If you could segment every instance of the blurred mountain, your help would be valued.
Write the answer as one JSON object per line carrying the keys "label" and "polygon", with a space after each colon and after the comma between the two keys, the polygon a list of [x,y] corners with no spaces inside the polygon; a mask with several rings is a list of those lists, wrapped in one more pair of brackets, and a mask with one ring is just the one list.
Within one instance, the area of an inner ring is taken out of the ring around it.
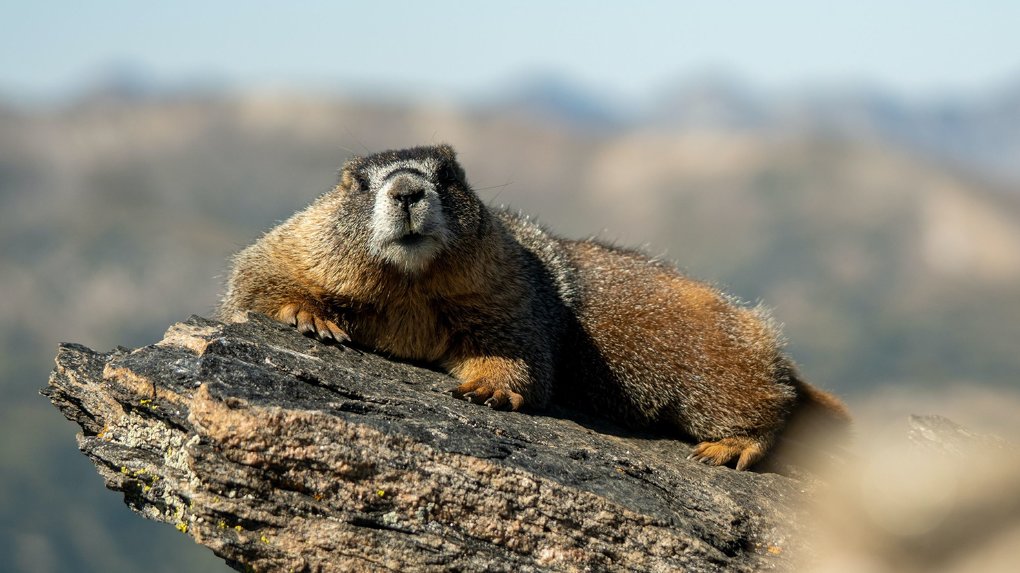
{"label": "blurred mountain", "polygon": [[987,178],[1012,183],[1020,182],[1020,78],[978,95],[966,96],[948,96],[928,101],[910,100],[879,89],[856,86],[823,89],[815,88],[796,93],[773,94],[761,92],[728,76],[709,76],[685,80],[661,95],[641,122],[648,126],[665,126],[671,129],[748,129],[800,133],[817,133],[840,138],[876,140],[884,144],[903,148],[920,155],[948,161]]}
{"label": "blurred mountain", "polygon": [[658,95],[641,120],[646,125],[675,130],[710,129],[757,129],[769,125],[775,121],[776,110],[772,109],[775,104],[764,94],[755,91],[752,87],[732,76],[721,74],[702,74],[673,84]]}
{"label": "blurred mountain", "polygon": [[507,83],[502,88],[486,97],[478,107],[484,113],[520,117],[532,120],[551,122],[575,129],[594,129],[605,130],[624,126],[632,119],[621,105],[615,103],[591,90],[570,81],[557,74],[549,73],[526,76]]}
{"label": "blurred mountain", "polygon": [[641,129],[654,129],[674,132],[699,130],[716,131],[751,130],[762,132],[873,141],[949,164],[1012,190],[1020,179],[1020,78],[992,88],[983,93],[924,99],[908,99],[877,87],[854,85],[806,88],[798,91],[776,93],[760,90],[728,74],[706,74],[685,78],[662,90],[648,105],[639,105],[610,98],[553,74],[529,76],[507,84],[498,93],[490,94],[478,108],[486,113],[558,125],[568,128],[608,132]]}
{"label": "blurred mountain", "polygon": [[[1019,129],[1020,89],[1004,89],[984,97],[921,104],[870,91],[782,98],[757,92],[737,82],[715,80],[674,91],[640,114],[571,88],[545,83],[488,106],[422,105],[275,92],[146,94],[147,87],[98,90],[68,105],[29,109],[0,103],[0,363],[0,379],[6,385],[0,420],[16,420],[18,430],[0,432],[0,459],[27,459],[23,466],[0,466],[0,508],[3,512],[0,552],[13,556],[14,570],[73,571],[206,570],[195,562],[152,567],[152,545],[115,542],[133,532],[119,528],[115,496],[92,493],[81,507],[77,481],[101,487],[87,464],[76,465],[69,427],[33,392],[44,383],[58,340],[77,341],[95,348],[152,344],[169,323],[213,310],[228,256],[332,186],[345,157],[397,147],[447,140],[459,150],[470,180],[484,199],[530,211],[563,236],[597,235],[674,260],[694,276],[717,282],[746,300],[765,300],[785,324],[792,352],[809,378],[855,399],[873,390],[913,383],[932,393],[943,387],[1016,388],[1020,380],[1020,214]],[[182,538],[163,547],[161,556],[173,556],[188,543]],[[104,551],[94,551],[96,535],[104,536]],[[64,521],[68,507],[75,508],[75,522]]]}
{"label": "blurred mountain", "polygon": [[729,75],[712,74],[687,78],[660,92],[648,106],[633,105],[603,97],[557,76],[533,76],[509,85],[480,106],[486,113],[507,115],[525,120],[551,123],[574,129],[614,130],[653,129],[669,131],[724,131],[742,130],[874,141],[957,167],[1011,190],[1020,179],[1020,79],[997,86],[982,94],[948,96],[925,100],[907,99],[876,87],[850,86],[805,89],[797,92],[771,93],[759,90]]}

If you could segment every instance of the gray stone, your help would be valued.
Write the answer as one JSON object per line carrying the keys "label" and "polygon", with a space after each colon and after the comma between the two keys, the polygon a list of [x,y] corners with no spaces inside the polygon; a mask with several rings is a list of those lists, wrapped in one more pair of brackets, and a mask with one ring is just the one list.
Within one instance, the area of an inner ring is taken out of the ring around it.
{"label": "gray stone", "polygon": [[170,328],[162,341],[152,346],[101,353],[75,344],[62,344],[45,395],[83,430],[77,440],[112,490],[123,492],[126,504],[145,517],[170,523],[241,570],[330,571],[363,570],[445,571],[713,571],[790,570],[812,555],[804,541],[811,526],[808,510],[820,483],[806,474],[738,472],[685,460],[692,446],[665,432],[633,432],[560,407],[518,413],[500,412],[452,398],[453,380],[444,374],[349,348],[325,345],[255,314],[245,323],[226,325],[195,316]]}

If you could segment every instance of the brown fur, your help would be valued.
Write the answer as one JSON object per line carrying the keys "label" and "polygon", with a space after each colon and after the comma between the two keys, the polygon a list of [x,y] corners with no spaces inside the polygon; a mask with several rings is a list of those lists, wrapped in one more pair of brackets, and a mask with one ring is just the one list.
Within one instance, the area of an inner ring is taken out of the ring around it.
{"label": "brown fur", "polygon": [[[469,188],[451,148],[444,146],[385,153],[347,163],[337,187],[237,255],[220,316],[229,320],[248,310],[264,313],[325,341],[353,342],[391,356],[428,362],[444,368],[459,380],[455,395],[497,408],[542,407],[552,396],[638,426],[666,422],[701,440],[691,457],[717,466],[734,460],[738,469],[746,469],[764,456],[789,421],[816,416],[844,427],[850,418],[840,400],[803,382],[782,353],[782,338],[764,311],[740,306],[710,286],[684,277],[675,268],[637,253],[589,241],[560,240],[519,215],[485,208]],[[382,256],[372,232],[405,226],[416,216],[427,223],[441,221],[442,250],[424,263],[399,249]]]}

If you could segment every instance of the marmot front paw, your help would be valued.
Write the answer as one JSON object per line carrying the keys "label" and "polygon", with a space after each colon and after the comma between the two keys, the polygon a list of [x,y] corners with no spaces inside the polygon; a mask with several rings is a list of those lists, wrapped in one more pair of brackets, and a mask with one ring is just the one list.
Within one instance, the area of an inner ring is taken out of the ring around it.
{"label": "marmot front paw", "polygon": [[483,379],[463,383],[453,390],[454,395],[469,402],[485,405],[495,409],[508,409],[514,411],[519,410],[525,400],[521,394],[501,388]]}
{"label": "marmot front paw", "polygon": [[316,338],[325,342],[331,341],[341,344],[345,344],[351,341],[350,337],[345,331],[332,321],[321,317],[312,305],[301,303],[290,303],[285,305],[277,312],[276,319],[291,326],[295,326],[302,334]]}

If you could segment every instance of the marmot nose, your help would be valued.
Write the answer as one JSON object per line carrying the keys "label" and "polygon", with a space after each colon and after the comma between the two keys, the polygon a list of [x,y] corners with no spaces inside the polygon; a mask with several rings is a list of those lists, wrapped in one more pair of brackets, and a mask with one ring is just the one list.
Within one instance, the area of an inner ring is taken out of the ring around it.
{"label": "marmot nose", "polygon": [[388,191],[388,195],[395,201],[402,204],[406,209],[423,199],[425,195],[425,189],[419,184],[405,180],[398,180],[391,185]]}

